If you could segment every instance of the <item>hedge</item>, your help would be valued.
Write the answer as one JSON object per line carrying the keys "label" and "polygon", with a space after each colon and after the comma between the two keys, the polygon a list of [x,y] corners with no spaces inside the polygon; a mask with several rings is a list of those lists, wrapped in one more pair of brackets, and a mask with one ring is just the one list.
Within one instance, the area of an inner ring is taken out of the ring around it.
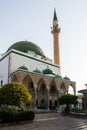
{"label": "hedge", "polygon": [[4,110],[0,110],[0,122],[2,123],[15,122],[26,121],[30,120],[28,121],[33,121],[35,117],[35,113],[34,112],[29,110],[20,111],[14,110],[6,109]]}

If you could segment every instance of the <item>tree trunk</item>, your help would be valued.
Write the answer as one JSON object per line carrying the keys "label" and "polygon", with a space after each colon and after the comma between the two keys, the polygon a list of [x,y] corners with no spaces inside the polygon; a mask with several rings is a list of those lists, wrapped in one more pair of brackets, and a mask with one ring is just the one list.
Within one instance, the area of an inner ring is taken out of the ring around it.
{"label": "tree trunk", "polygon": [[68,104],[66,104],[65,112],[68,113],[70,113],[70,105]]}

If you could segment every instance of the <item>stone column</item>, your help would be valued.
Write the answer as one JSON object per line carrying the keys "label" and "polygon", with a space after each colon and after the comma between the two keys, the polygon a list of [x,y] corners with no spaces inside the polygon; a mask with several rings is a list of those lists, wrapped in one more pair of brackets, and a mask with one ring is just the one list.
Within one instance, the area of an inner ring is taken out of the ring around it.
{"label": "stone column", "polygon": [[59,97],[62,96],[61,91],[61,89],[59,89],[57,90],[58,94],[58,100],[57,104],[58,102],[57,107],[57,112],[62,110],[60,105],[59,102]]}
{"label": "stone column", "polygon": [[59,96],[59,90],[57,90],[57,112],[59,109],[59,98],[58,100]]}
{"label": "stone column", "polygon": [[76,86],[73,87],[74,95],[76,95]]}
{"label": "stone column", "polygon": [[37,102],[36,104],[37,100],[37,85],[34,85],[35,91],[35,109],[37,109]]}
{"label": "stone column", "polygon": [[74,82],[69,85],[71,85],[73,89],[74,95],[76,95],[76,83]]}
{"label": "stone column", "polygon": [[49,91],[50,91],[48,86],[47,88],[47,101],[48,111],[49,109]]}
{"label": "stone column", "polygon": [[18,82],[22,84],[23,79],[24,77],[24,73],[22,72],[18,72],[17,74],[17,78]]}

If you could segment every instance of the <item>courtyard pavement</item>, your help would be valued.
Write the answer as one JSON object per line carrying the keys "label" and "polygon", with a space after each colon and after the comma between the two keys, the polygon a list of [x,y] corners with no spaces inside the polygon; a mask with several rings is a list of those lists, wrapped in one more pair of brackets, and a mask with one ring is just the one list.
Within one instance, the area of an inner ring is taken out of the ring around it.
{"label": "courtyard pavement", "polygon": [[49,113],[47,114],[36,114],[35,120],[31,123],[27,122],[19,124],[7,125],[0,126],[0,130],[87,130],[87,119],[81,119],[66,117],[61,116],[59,113]]}

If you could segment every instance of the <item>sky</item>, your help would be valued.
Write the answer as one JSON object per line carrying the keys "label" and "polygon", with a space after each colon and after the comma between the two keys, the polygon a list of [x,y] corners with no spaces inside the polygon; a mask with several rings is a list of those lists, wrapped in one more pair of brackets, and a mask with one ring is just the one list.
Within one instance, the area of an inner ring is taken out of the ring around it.
{"label": "sky", "polygon": [[87,88],[83,85],[87,83],[87,30],[87,0],[42,0],[44,1],[38,0],[0,0],[0,54],[5,52],[13,43],[24,40],[31,41],[35,43],[42,48],[42,49],[45,53],[45,55],[51,59],[53,59],[53,38],[51,32],[51,30],[53,19],[54,8],[56,8],[56,12],[57,14],[59,27],[61,28],[60,39],[60,54],[61,70],[61,74],[63,77],[66,76],[70,78],[71,80],[76,82],[76,91]]}

